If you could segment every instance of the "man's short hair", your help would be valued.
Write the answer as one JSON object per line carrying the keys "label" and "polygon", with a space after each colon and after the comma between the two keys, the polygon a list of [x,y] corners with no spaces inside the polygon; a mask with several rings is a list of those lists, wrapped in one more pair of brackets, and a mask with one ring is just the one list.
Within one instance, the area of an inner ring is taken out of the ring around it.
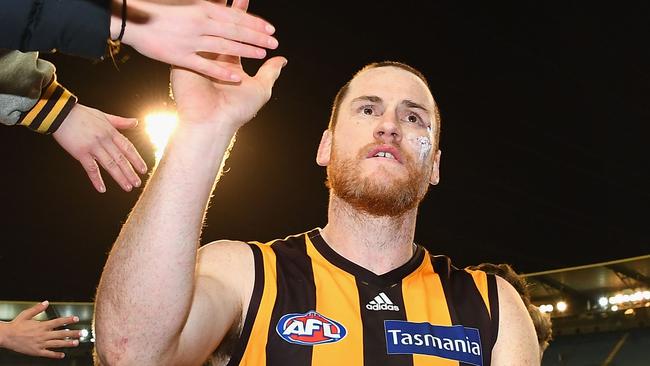
{"label": "man's short hair", "polygon": [[[352,80],[361,73],[367,70],[383,67],[396,67],[407,71],[417,76],[430,90],[429,85],[424,75],[416,69],[404,63],[393,61],[383,61],[369,64],[364,67],[355,74],[344,86],[340,88],[334,99],[331,115],[328,128],[333,131],[337,122],[340,106],[347,93]],[[439,142],[441,126],[441,120],[439,110],[434,99],[434,111],[433,111],[435,127],[435,146],[439,148]]]}

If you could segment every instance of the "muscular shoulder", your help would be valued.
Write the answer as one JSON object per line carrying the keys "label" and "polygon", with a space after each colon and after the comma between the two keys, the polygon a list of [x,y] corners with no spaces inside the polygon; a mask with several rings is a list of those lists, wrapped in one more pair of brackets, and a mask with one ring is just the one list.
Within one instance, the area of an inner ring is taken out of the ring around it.
{"label": "muscular shoulder", "polygon": [[534,326],[526,308],[519,294],[509,282],[499,276],[495,276],[499,298],[499,328],[497,341],[493,353],[493,366],[519,364],[524,365],[539,365],[540,361],[538,344]]}
{"label": "muscular shoulder", "polygon": [[229,269],[238,269],[238,272],[247,269],[253,269],[253,257],[252,252],[248,244],[240,241],[220,240],[205,245],[200,248],[198,253],[197,267],[198,275],[211,275],[217,273],[223,272]]}

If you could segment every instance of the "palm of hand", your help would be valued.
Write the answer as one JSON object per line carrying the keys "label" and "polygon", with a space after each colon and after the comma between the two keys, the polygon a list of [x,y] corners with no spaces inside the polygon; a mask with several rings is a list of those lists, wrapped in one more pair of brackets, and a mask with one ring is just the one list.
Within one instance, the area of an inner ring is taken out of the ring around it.
{"label": "palm of hand", "polygon": [[220,56],[216,59],[220,64],[241,76],[241,82],[232,83],[215,80],[185,69],[173,68],[171,77],[172,91],[175,99],[180,120],[184,123],[198,123],[207,124],[230,123],[236,128],[240,127],[254,117],[257,112],[270,98],[272,85],[266,85],[265,81],[258,75],[251,77],[244,72],[240,60],[232,57]]}

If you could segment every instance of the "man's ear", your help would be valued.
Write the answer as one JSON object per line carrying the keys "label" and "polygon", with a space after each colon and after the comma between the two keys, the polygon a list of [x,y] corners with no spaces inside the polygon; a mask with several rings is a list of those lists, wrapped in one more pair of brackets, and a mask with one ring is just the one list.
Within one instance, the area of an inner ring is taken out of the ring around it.
{"label": "man's ear", "polygon": [[440,179],[440,170],[441,150],[437,150],[434,157],[433,165],[431,171],[430,179],[429,181],[431,185],[436,185],[439,183]]}
{"label": "man's ear", "polygon": [[331,149],[332,141],[332,132],[328,129],[324,131],[318,148],[316,160],[317,164],[321,166],[328,166],[330,162]]}

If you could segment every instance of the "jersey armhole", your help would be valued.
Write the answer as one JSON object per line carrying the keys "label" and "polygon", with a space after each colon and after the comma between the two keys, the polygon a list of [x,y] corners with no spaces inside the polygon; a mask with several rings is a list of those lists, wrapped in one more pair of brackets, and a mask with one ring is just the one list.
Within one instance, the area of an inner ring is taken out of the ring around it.
{"label": "jersey armhole", "polygon": [[490,310],[491,320],[491,327],[492,347],[496,342],[498,337],[499,323],[499,299],[497,286],[496,281],[496,276],[492,274],[488,274],[487,277],[488,294]]}
{"label": "jersey armhole", "polygon": [[253,290],[242,329],[237,346],[234,350],[227,365],[228,366],[234,366],[239,365],[247,346],[256,317],[259,310],[260,305],[264,289],[265,278],[263,258],[261,250],[255,243],[247,243],[253,252],[255,276]]}

